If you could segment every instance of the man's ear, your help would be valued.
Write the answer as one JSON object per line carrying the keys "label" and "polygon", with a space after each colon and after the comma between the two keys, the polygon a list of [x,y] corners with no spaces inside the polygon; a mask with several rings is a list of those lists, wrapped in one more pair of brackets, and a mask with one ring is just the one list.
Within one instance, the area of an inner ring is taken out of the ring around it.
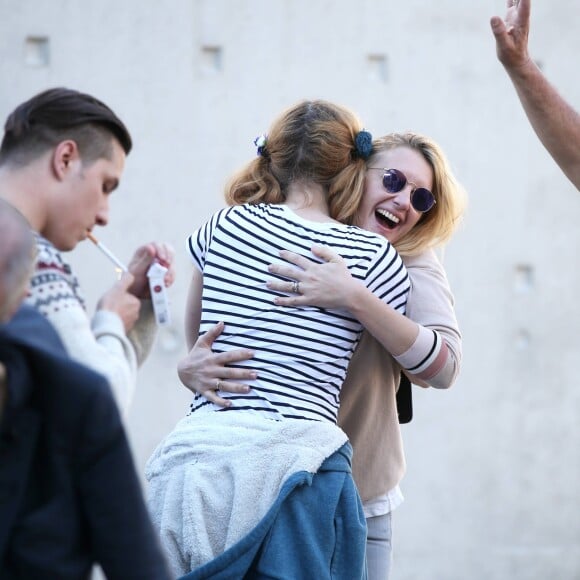
{"label": "man's ear", "polygon": [[77,144],[74,140],[66,140],[57,144],[57,145],[53,151],[52,160],[52,169],[57,179],[62,180],[69,174],[71,169],[76,162],[80,162],[80,157]]}

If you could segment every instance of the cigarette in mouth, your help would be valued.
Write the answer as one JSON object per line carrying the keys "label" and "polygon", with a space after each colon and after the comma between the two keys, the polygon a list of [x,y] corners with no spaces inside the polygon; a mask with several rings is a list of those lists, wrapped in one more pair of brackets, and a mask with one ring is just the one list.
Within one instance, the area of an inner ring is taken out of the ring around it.
{"label": "cigarette in mouth", "polygon": [[128,271],[127,267],[117,258],[111,252],[107,247],[94,236],[91,232],[87,232],[87,238],[91,240],[121,271],[126,272]]}

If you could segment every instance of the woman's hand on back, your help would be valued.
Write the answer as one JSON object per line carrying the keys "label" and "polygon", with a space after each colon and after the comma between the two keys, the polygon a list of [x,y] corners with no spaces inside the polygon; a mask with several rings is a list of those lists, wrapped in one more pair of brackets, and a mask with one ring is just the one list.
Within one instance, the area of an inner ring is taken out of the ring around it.
{"label": "woman's hand on back", "polygon": [[291,295],[275,297],[275,303],[282,306],[291,306],[306,305],[324,308],[337,308],[348,309],[358,292],[365,289],[356,279],[352,277],[342,257],[328,247],[314,246],[311,250],[314,255],[324,261],[323,264],[286,250],[280,252],[280,257],[290,264],[272,264],[268,267],[270,272],[287,279],[285,280],[270,280],[267,286],[273,290]]}
{"label": "woman's hand on back", "polygon": [[222,332],[224,328],[224,322],[219,322],[204,334],[198,338],[187,356],[178,363],[178,375],[182,383],[192,392],[200,394],[210,401],[218,405],[225,407],[232,405],[230,401],[219,396],[217,392],[222,391],[230,393],[245,393],[249,392],[249,387],[239,381],[256,379],[257,373],[251,369],[230,367],[229,364],[251,359],[255,353],[249,349],[239,349],[217,354],[212,351],[213,343]]}

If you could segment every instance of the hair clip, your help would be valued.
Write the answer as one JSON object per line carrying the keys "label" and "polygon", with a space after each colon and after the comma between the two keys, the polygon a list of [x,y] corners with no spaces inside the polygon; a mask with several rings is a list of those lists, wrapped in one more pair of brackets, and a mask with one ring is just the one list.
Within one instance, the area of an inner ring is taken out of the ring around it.
{"label": "hair clip", "polygon": [[265,134],[259,135],[261,136],[256,137],[253,143],[257,148],[257,155],[259,156],[266,157],[267,136]]}
{"label": "hair clip", "polygon": [[356,154],[360,157],[365,160],[369,158],[373,151],[372,137],[371,133],[363,129],[356,134],[355,141],[355,148]]}

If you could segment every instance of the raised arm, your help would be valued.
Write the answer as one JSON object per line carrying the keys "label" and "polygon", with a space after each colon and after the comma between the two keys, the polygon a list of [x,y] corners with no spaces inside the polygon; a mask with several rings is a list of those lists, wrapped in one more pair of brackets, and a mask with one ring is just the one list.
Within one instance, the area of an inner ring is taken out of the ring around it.
{"label": "raised arm", "polygon": [[532,127],[547,150],[573,184],[580,190],[580,116],[576,110],[564,100],[557,90],[547,79],[528,54],[528,39],[530,22],[531,0],[507,0],[508,7],[505,22],[498,16],[491,17],[491,27],[496,40],[497,56],[509,75]]}

